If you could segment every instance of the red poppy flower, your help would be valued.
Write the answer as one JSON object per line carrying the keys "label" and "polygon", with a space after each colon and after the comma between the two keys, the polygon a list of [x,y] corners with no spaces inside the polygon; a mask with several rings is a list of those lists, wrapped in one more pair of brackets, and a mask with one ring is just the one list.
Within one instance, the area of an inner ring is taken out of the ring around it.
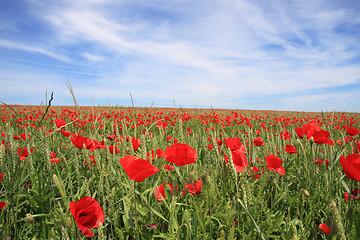
{"label": "red poppy flower", "polygon": [[329,161],[327,160],[319,159],[315,159],[315,163],[320,166],[325,162],[325,165],[328,166],[329,166]]}
{"label": "red poppy flower", "polygon": [[66,123],[64,119],[57,119],[56,118],[55,123],[58,129],[59,128],[65,128],[63,126],[67,125],[66,124]]}
{"label": "red poppy flower", "polygon": [[73,134],[69,131],[64,131],[66,130],[62,131],[61,130],[61,134],[65,137],[68,137],[72,135]]}
{"label": "red poppy flower", "polygon": [[255,146],[260,146],[264,145],[265,147],[265,145],[261,137],[256,137],[253,141]]}
{"label": "red poppy flower", "polygon": [[156,166],[154,166],[149,162],[143,159],[141,159],[135,156],[129,155],[124,157],[120,158],[120,163],[125,171],[129,177],[130,180],[134,180],[138,182],[140,182],[160,171],[159,170]]}
{"label": "red poppy flower", "polygon": [[174,166],[170,164],[164,164],[163,163],[162,168],[164,168],[169,171],[170,171],[174,170]]}
{"label": "red poppy flower", "polygon": [[341,155],[340,158],[340,163],[345,173],[348,178],[353,179],[357,181],[360,181],[360,155],[358,154],[349,154],[345,159],[345,157]]}
{"label": "red poppy flower", "polygon": [[1,182],[3,178],[3,174],[0,173],[0,180]]}
{"label": "red poppy flower", "polygon": [[189,184],[184,183],[186,184],[184,186],[185,190],[183,192],[182,190],[182,195],[185,195],[186,193],[187,192],[194,196],[199,194],[201,191],[202,183],[203,183],[201,178],[200,180],[199,180],[196,182],[197,183],[193,182]]}
{"label": "red poppy flower", "polygon": [[132,137],[131,141],[132,143],[133,150],[136,152],[140,146],[141,144],[141,142],[138,138]]}
{"label": "red poppy flower", "polygon": [[296,154],[297,153],[296,148],[295,146],[290,145],[286,145],[285,147],[285,151],[290,154]]}
{"label": "red poppy flower", "polygon": [[116,146],[110,145],[109,147],[108,145],[109,152],[112,154],[119,154],[120,152],[119,148]]}
{"label": "red poppy flower", "polygon": [[151,152],[147,152],[147,160],[150,161],[150,156],[151,158],[151,162],[153,162],[155,158],[155,153],[153,149],[152,148]]}
{"label": "red poppy flower", "polygon": [[330,133],[328,131],[324,130],[315,130],[312,136],[314,138],[314,142],[318,144],[325,144],[334,145],[333,141],[330,138],[329,140]]}
{"label": "red poppy flower", "polygon": [[[90,161],[89,159],[90,165],[90,167],[94,166],[96,163],[94,155],[90,155],[89,157]],[[85,160],[83,163],[84,165],[88,165],[88,161]]]}
{"label": "red poppy flower", "polygon": [[332,232],[333,227],[332,225],[330,230],[327,225],[328,224],[320,224],[319,227],[319,229],[324,230],[322,231],[328,234],[330,234],[331,230]]}
{"label": "red poppy flower", "polygon": [[164,155],[165,158],[168,162],[176,164],[178,166],[182,166],[194,163],[196,162],[198,156],[196,150],[186,144],[176,143],[166,148]]}
{"label": "red poppy flower", "polygon": [[268,155],[270,156],[266,157],[267,168],[271,171],[275,170],[277,172],[281,175],[285,175],[285,170],[283,166],[281,166],[283,162],[278,156],[274,155]]}
{"label": "red poppy flower", "polygon": [[157,186],[154,190],[154,194],[157,200],[159,201],[163,201],[166,197],[165,193],[165,189],[164,189],[167,184],[169,186],[171,190],[171,194],[173,194],[173,185],[169,183],[164,183],[162,184],[158,187]]}
{"label": "red poppy flower", "polygon": [[250,173],[253,179],[257,180],[261,175],[260,173],[259,175],[260,170],[254,166],[252,167],[250,167],[249,173]]}
{"label": "red poppy flower", "polygon": [[308,140],[310,139],[313,134],[315,130],[321,130],[321,128],[316,124],[312,123],[309,123],[305,124],[301,127],[295,128],[295,132],[297,133],[298,137],[302,139],[304,134],[305,134]]}
{"label": "red poppy flower", "polygon": [[352,195],[356,197],[358,194],[359,196],[360,190],[359,192],[359,187],[358,189],[357,187],[353,189],[351,193]]}
{"label": "red poppy flower", "polygon": [[1,201],[0,202],[0,209],[3,209],[6,205],[6,203]]}
{"label": "red poppy flower", "polygon": [[230,149],[232,151],[240,148],[242,144],[239,137],[233,137],[235,138],[231,138],[225,139],[225,143],[226,147]]}
{"label": "red poppy flower", "polygon": [[144,223],[144,225],[148,227],[154,229],[158,229],[156,228],[160,227],[154,224],[148,224]]}
{"label": "red poppy flower", "polygon": [[164,157],[164,153],[165,153],[162,149],[158,148],[157,147],[156,153],[156,157],[159,158],[160,158]]}
{"label": "red poppy flower", "polygon": [[85,138],[85,143],[84,141],[86,149],[88,149],[90,151],[94,151],[95,149],[93,141],[90,141],[92,140],[86,137]]}
{"label": "red poppy flower", "polygon": [[104,140],[100,142],[96,141],[98,140],[93,139],[93,148],[96,149],[100,148],[101,149],[107,148],[104,143]]}
{"label": "red poppy flower", "polygon": [[[24,140],[26,140],[26,134],[24,133],[20,133],[21,138]],[[29,133],[28,136],[29,137],[30,137]]]}
{"label": "red poppy flower", "polygon": [[[24,147],[24,149],[20,148],[18,150],[18,156],[20,156],[20,160],[22,161],[26,159],[29,155],[27,147]],[[33,148],[30,148],[30,152],[32,153],[33,152]],[[21,157],[20,155],[21,153]]]}
{"label": "red poppy flower", "polygon": [[113,140],[118,137],[117,136],[116,134],[110,134],[112,135],[108,135],[106,138],[110,140]]}
{"label": "red poppy flower", "polygon": [[348,128],[346,132],[348,132],[346,133],[352,136],[355,136],[359,134],[360,132],[360,130],[356,129],[358,128],[353,127],[352,128]]}
{"label": "red poppy flower", "polygon": [[87,138],[83,136],[78,134],[76,137],[72,137],[70,138],[74,146],[78,148],[83,148]]}
{"label": "red poppy flower", "polygon": [[[244,172],[245,170],[244,166],[245,167],[249,167],[245,154],[245,147],[240,141],[240,145],[238,146],[238,143],[236,138],[235,140],[231,140],[231,144],[232,143],[236,142],[236,148],[235,149],[231,151],[232,158],[236,172]],[[226,154],[224,157],[227,164],[229,164],[228,157]],[[230,145],[231,148],[229,149],[234,148],[234,147]],[[226,140],[225,141],[226,143]]]}
{"label": "red poppy flower", "polygon": [[307,123],[302,126],[303,127],[295,128],[295,130],[298,136],[302,139],[304,134],[305,134],[308,140],[310,140],[312,136],[314,142],[318,144],[328,144],[332,145],[334,144],[332,140],[330,139],[329,138],[330,133],[329,132],[325,130],[321,130],[321,129],[317,124],[311,123]]}
{"label": "red poppy flower", "polygon": [[60,159],[56,158],[56,154],[53,150],[50,154],[50,159],[51,163],[56,164],[60,161],[58,160]]}
{"label": "red poppy flower", "polygon": [[94,198],[86,196],[77,201],[78,202],[71,201],[69,205],[70,211],[76,222],[78,227],[85,237],[92,237],[94,232],[89,228],[98,228],[100,221],[103,225],[105,217],[103,209],[100,205]]}
{"label": "red poppy flower", "polygon": [[249,167],[249,165],[246,158],[245,153],[245,146],[243,145],[242,144],[240,148],[235,150],[231,152],[234,165],[237,172],[243,172],[245,171],[244,167]]}

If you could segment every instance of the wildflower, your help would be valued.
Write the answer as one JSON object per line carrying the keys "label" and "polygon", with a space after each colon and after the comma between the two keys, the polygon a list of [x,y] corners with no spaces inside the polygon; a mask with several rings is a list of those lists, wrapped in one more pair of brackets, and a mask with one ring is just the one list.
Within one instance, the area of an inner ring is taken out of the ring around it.
{"label": "wildflower", "polygon": [[129,155],[124,157],[120,158],[120,163],[125,171],[129,177],[130,180],[134,180],[138,182],[140,182],[160,171],[159,170],[156,166],[154,166],[149,162],[143,159],[141,159],[135,156]]}
{"label": "wildflower", "polygon": [[332,232],[333,227],[332,225],[330,230],[327,225],[328,224],[323,223],[325,224],[320,224],[319,227],[319,229],[323,230],[323,232],[327,233],[325,234],[330,234],[331,230]]}
{"label": "wildflower", "polygon": [[109,152],[112,154],[119,154],[120,152],[119,148],[116,146],[110,145],[109,147],[108,145]]}
{"label": "wildflower", "polygon": [[50,154],[50,160],[52,164],[56,164],[60,161],[58,160],[60,159],[56,158],[56,154],[53,150]]}
{"label": "wildflower", "polygon": [[62,129],[63,129],[66,124],[65,120],[63,119],[57,119],[56,118],[55,123],[57,127],[57,128]]}
{"label": "wildflower", "polygon": [[[90,167],[94,166],[96,163],[94,155],[90,155],[89,157],[90,161],[89,159],[90,165]],[[88,165],[88,161],[85,160],[83,163],[84,165]]]}
{"label": "wildflower", "polygon": [[330,138],[329,140],[330,133],[328,131],[324,130],[318,130],[314,132],[312,137],[314,138],[314,142],[318,144],[325,144],[334,145],[333,141]]}
{"label": "wildflower", "polygon": [[154,224],[148,224],[144,223],[144,225],[148,227],[154,229],[158,229],[156,228],[160,227]]}
{"label": "wildflower", "polygon": [[113,140],[118,137],[117,136],[116,134],[110,134],[112,135],[108,135],[106,138],[109,140]]}
{"label": "wildflower", "polygon": [[348,178],[353,179],[357,181],[360,181],[360,155],[358,154],[351,154],[346,157],[345,157],[341,155],[340,158],[340,163],[345,173]]}
{"label": "wildflower", "polygon": [[352,136],[355,136],[359,134],[360,132],[360,130],[354,127],[350,128],[348,128],[346,132],[348,132],[346,133]]}
{"label": "wildflower", "polygon": [[182,166],[194,163],[196,162],[198,156],[196,151],[193,148],[186,144],[176,143],[166,148],[164,156],[166,160],[167,161],[175,164],[178,166]]}
{"label": "wildflower", "polygon": [[253,141],[255,146],[263,146],[261,145],[265,146],[265,145],[261,137],[256,137]]}
{"label": "wildflower", "polygon": [[267,168],[271,171],[275,170],[277,172],[281,175],[285,175],[285,170],[283,166],[281,166],[283,162],[278,156],[274,155],[268,155],[270,156],[266,157]]}
{"label": "wildflower", "polygon": [[319,159],[315,159],[315,163],[320,166],[324,163],[322,162],[325,162],[325,165],[328,166],[329,166],[329,161],[327,160]]}
{"label": "wildflower", "polygon": [[3,209],[6,205],[6,203],[1,201],[0,202],[0,209]]}
{"label": "wildflower", "polygon": [[104,140],[100,142],[96,141],[98,140],[93,139],[93,148],[96,149],[100,149],[98,148],[102,149],[107,148],[104,143]]}
{"label": "wildflower", "polygon": [[76,137],[72,137],[70,138],[74,146],[78,148],[83,148],[86,141],[86,137],[83,136],[78,134]]}
{"label": "wildflower", "polygon": [[166,198],[165,193],[165,187],[167,184],[170,188],[171,192],[172,195],[173,193],[173,185],[169,183],[165,183],[161,184],[158,188],[157,186],[154,190],[154,194],[156,198],[158,201],[162,201]]}
{"label": "wildflower", "polygon": [[94,198],[86,196],[77,201],[78,202],[71,201],[69,205],[70,211],[76,222],[78,227],[85,237],[92,237],[94,232],[89,228],[98,228],[100,221],[103,225],[105,217],[103,209],[100,205]]}
{"label": "wildflower", "polygon": [[297,154],[296,147],[291,145],[286,145],[285,147],[285,151],[290,154]]}
{"label": "wildflower", "polygon": [[141,144],[141,142],[138,138],[132,137],[131,141],[132,143],[133,150],[136,152],[140,146]]}
{"label": "wildflower", "polygon": [[174,166],[170,164],[164,164],[163,163],[162,168],[164,168],[169,171],[170,171],[174,170]]}
{"label": "wildflower", "polygon": [[203,183],[201,179],[199,180],[195,183],[196,182],[189,183],[191,184],[186,184],[186,182],[184,186],[185,190],[182,191],[182,195],[185,195],[186,193],[187,192],[194,196],[199,194],[201,191],[202,183]]}
{"label": "wildflower", "polygon": [[73,134],[69,131],[67,131],[63,130],[62,132],[61,130],[61,134],[65,137],[68,137],[72,135]]}
{"label": "wildflower", "polygon": [[[359,199],[358,194],[359,196],[359,188],[355,187],[357,188],[354,188],[351,192],[351,200],[355,199]],[[343,197],[346,203],[347,202],[349,201],[349,193],[347,192],[345,192],[343,196]]]}
{"label": "wildflower", "polygon": [[305,124],[301,127],[295,128],[295,131],[300,139],[302,139],[304,135],[305,134],[308,140],[312,140],[314,142],[318,144],[325,144],[334,145],[333,141],[332,140],[328,138],[330,134],[329,132],[325,130],[321,130],[321,128],[316,124],[312,123],[308,123],[306,124]]}
{"label": "wildflower", "polygon": [[250,167],[249,173],[250,173],[253,179],[257,180],[261,175],[262,174],[257,173],[261,171],[260,170],[254,166],[252,167]]}
{"label": "wildflower", "polygon": [[238,172],[243,172],[245,171],[244,167],[249,167],[249,165],[246,158],[245,153],[245,146],[243,145],[242,144],[240,148],[235,150],[231,152],[232,156],[233,164],[234,162],[235,170]]}
{"label": "wildflower", "polygon": [[232,151],[238,149],[242,146],[242,144],[239,137],[233,137],[235,138],[231,138],[225,139],[225,143],[226,147],[230,149]]}
{"label": "wildflower", "polygon": [[[24,149],[20,148],[18,150],[18,156],[20,156],[20,160],[22,161],[26,159],[29,155],[27,147],[24,147]],[[30,152],[32,153],[33,152],[33,148],[30,148]],[[21,157],[20,155],[21,153]]]}
{"label": "wildflower", "polygon": [[157,147],[156,153],[156,157],[159,158],[163,158],[164,157],[164,153],[165,153],[162,149],[158,148]]}

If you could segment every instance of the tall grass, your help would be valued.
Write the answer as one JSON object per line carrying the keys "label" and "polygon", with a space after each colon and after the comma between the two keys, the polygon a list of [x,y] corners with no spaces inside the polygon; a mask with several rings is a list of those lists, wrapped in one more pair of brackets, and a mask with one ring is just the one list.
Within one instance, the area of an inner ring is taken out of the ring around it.
{"label": "tall grass", "polygon": [[[69,203],[90,195],[99,202],[105,214],[105,221],[97,228],[93,228],[94,238],[103,239],[325,239],[360,239],[360,201],[355,198],[346,202],[343,195],[359,186],[359,182],[347,178],[339,162],[340,155],[346,156],[359,150],[359,134],[353,140],[347,139],[346,127],[360,127],[358,114],[344,113],[305,113],[264,111],[177,109],[102,107],[93,108],[83,107],[55,107],[49,106],[2,106],[0,128],[2,143],[0,147],[0,171],[4,176],[0,184],[0,200],[7,204],[0,212],[0,239],[85,239],[70,212]],[[155,156],[158,148],[164,150],[174,144],[174,139],[195,149],[198,157],[195,163],[180,167],[175,165],[173,172],[161,167],[169,163],[162,157]],[[127,155],[134,155],[150,162],[161,171],[140,182],[131,181],[118,160]],[[319,145],[306,139],[300,139],[295,132],[295,128],[312,121],[317,123],[322,129],[330,132],[334,145],[323,144]],[[224,144],[218,146],[218,141],[239,136],[246,149],[245,156],[250,166],[243,172],[236,172],[230,150]],[[75,147],[69,137],[65,137],[55,123],[55,119],[64,119],[67,124],[64,129],[75,135],[80,134],[93,140],[102,141],[107,148],[91,150]],[[266,158],[270,153],[282,159],[286,175],[267,169]],[[196,195],[182,194],[185,184],[203,180],[200,193]],[[154,189],[163,183],[171,183],[174,187],[172,195],[170,188],[165,187],[166,197],[164,201],[158,201],[154,195]],[[19,158],[18,149],[27,147],[29,154],[22,162]],[[284,149],[287,144],[295,146],[298,154],[289,154]],[[131,141],[132,136],[141,141],[139,149],[134,151]],[[261,137],[265,145],[255,147],[253,141],[254,137]],[[318,227],[324,223],[332,229],[328,235]],[[110,154],[109,145],[117,146],[120,153]],[[60,161],[56,165],[51,162],[52,150]],[[289,133],[288,141],[282,137],[286,128]],[[320,166],[314,159],[328,160],[329,165],[324,161]],[[15,139],[25,132],[26,139]],[[223,160],[226,154],[229,158],[229,165]],[[250,171],[250,167],[256,167],[260,172]],[[116,134],[113,141],[105,137]],[[92,164],[91,154],[96,163]]]}

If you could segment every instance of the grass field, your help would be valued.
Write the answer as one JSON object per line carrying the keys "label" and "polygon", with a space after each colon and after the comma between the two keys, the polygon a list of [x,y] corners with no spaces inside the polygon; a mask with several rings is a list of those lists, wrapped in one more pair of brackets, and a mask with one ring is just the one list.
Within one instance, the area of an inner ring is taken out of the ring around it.
{"label": "grass field", "polygon": [[0,138],[2,142],[0,149],[0,239],[84,239],[91,236],[96,239],[317,239],[360,239],[360,206],[359,195],[360,167],[359,114],[334,112],[320,113],[237,110],[209,109],[96,107],[13,106],[1,105]]}

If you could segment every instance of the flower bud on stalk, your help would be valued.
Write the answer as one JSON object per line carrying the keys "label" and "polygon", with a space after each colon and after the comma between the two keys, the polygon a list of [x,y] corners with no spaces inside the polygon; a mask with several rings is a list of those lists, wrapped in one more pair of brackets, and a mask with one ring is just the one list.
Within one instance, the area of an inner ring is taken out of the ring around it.
{"label": "flower bud on stalk", "polygon": [[27,214],[26,215],[26,221],[31,224],[35,222],[33,221],[35,220],[33,216],[29,213]]}
{"label": "flower bud on stalk", "polygon": [[66,227],[71,228],[72,227],[72,223],[73,223],[71,218],[69,217],[67,217],[66,220]]}

